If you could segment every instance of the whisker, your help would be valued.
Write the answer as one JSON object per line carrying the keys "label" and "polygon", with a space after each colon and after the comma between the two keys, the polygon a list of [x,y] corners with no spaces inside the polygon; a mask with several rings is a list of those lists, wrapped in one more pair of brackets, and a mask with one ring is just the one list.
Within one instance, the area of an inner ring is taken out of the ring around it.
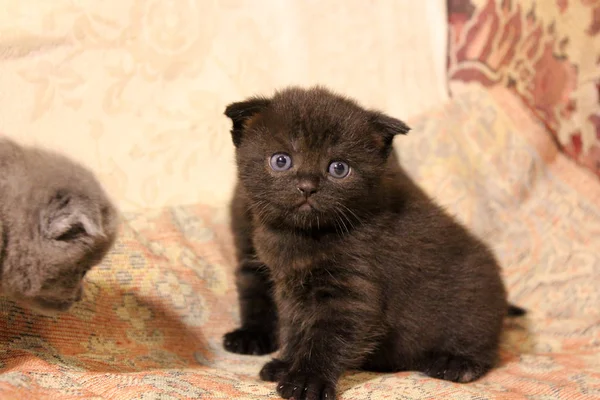
{"label": "whisker", "polygon": [[349,217],[346,214],[343,210],[340,210],[341,214],[343,217],[354,231],[355,227],[353,223]]}
{"label": "whisker", "polygon": [[355,212],[354,212],[349,208],[343,204],[340,203],[340,205],[344,207],[349,213],[351,213],[358,222],[362,224],[363,223],[362,221]]}
{"label": "whisker", "polygon": [[269,206],[269,202],[265,200],[260,200],[260,199],[250,205],[250,208],[255,212],[257,217],[261,220],[264,220]]}
{"label": "whisker", "polygon": [[326,272],[331,276],[332,280],[338,284],[339,285],[341,285],[340,281],[334,277],[334,275],[328,270],[330,269],[324,268],[325,272]]}
{"label": "whisker", "polygon": [[[349,224],[352,229],[355,229],[355,227],[351,220],[350,219],[345,213],[342,209],[338,209],[340,213],[340,214],[344,219]],[[339,203],[335,202],[338,204],[342,205],[343,204]],[[349,234],[349,231],[348,232]]]}
{"label": "whisker", "polygon": [[349,231],[347,226],[344,221],[341,217],[341,212],[339,209],[335,208],[333,210],[335,211],[337,219],[338,219],[341,224],[344,228],[347,234],[349,234]]}

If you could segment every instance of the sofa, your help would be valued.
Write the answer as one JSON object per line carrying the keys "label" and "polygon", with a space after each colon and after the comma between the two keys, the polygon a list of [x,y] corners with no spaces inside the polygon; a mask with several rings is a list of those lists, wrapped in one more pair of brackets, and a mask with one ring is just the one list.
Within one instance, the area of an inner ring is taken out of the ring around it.
{"label": "sofa", "polygon": [[385,2],[286,2],[121,0],[100,2],[1,0],[0,11],[0,131],[20,141],[60,150],[93,169],[123,212],[118,242],[102,263],[87,274],[83,299],[68,312],[52,317],[38,315],[6,299],[0,299],[0,399],[277,399],[274,384],[260,381],[257,373],[270,356],[231,355],[222,348],[222,336],[240,323],[233,274],[235,263],[227,204],[235,175],[228,123],[222,115],[224,105],[256,92],[264,93],[284,84],[324,83],[403,119],[413,128],[409,135],[397,138],[394,145],[405,168],[438,202],[492,247],[500,262],[511,301],[529,310],[525,317],[506,319],[497,368],[473,384],[454,384],[409,371],[392,374],[347,371],[339,383],[339,399],[600,399],[600,91],[600,1],[590,0],[441,0]]}

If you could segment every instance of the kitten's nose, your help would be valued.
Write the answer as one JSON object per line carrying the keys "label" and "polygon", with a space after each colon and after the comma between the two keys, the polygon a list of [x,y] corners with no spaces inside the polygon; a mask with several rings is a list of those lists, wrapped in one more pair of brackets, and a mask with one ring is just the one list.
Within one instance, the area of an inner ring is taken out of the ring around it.
{"label": "kitten's nose", "polygon": [[300,193],[306,197],[308,197],[313,194],[317,191],[317,188],[318,182],[311,180],[305,179],[307,180],[302,180],[298,183],[297,188]]}

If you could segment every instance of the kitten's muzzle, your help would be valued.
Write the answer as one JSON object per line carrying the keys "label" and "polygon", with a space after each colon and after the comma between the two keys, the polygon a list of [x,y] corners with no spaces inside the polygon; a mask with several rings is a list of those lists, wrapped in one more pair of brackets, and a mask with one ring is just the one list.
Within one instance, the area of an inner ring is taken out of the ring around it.
{"label": "kitten's muzzle", "polygon": [[40,293],[39,295],[32,297],[23,299],[25,304],[39,313],[46,315],[53,315],[57,313],[68,311],[72,306],[83,298],[83,285],[80,284],[75,290],[71,290],[69,294],[66,293],[60,296],[56,296],[56,294]]}
{"label": "kitten's muzzle", "polygon": [[298,186],[297,189],[303,196],[308,197],[315,193],[317,191],[316,188],[305,188]]}
{"label": "kitten's muzzle", "polygon": [[299,181],[297,185],[297,189],[300,193],[301,194],[307,198],[317,192],[318,186],[318,182],[312,179],[303,179]]}
{"label": "kitten's muzzle", "polygon": [[40,298],[35,298],[23,299],[17,299],[17,302],[39,314],[47,316],[54,316],[69,310],[73,305],[76,301],[64,301],[52,299]]}

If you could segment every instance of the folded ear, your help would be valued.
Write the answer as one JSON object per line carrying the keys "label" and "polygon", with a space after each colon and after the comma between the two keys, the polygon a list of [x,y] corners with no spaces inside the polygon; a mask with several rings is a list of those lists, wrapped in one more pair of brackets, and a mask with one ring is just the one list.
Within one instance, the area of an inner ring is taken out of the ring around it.
{"label": "folded ear", "polygon": [[399,134],[407,134],[411,129],[402,121],[377,111],[373,111],[371,114],[371,118],[370,122],[376,133],[376,141],[387,153],[391,147],[394,137]]}
{"label": "folded ear", "polygon": [[104,236],[104,234],[98,213],[91,209],[92,205],[86,205],[85,202],[81,202],[64,192],[59,192],[50,202],[45,210],[42,210],[41,216],[41,230],[43,235],[49,239],[59,241],[69,241],[84,238],[96,238]]}
{"label": "folded ear", "polygon": [[250,120],[269,106],[271,100],[263,97],[253,97],[241,102],[233,103],[227,106],[224,113],[229,118],[230,118],[233,124],[231,131],[233,142],[236,147],[240,145],[244,128],[245,128]]}

